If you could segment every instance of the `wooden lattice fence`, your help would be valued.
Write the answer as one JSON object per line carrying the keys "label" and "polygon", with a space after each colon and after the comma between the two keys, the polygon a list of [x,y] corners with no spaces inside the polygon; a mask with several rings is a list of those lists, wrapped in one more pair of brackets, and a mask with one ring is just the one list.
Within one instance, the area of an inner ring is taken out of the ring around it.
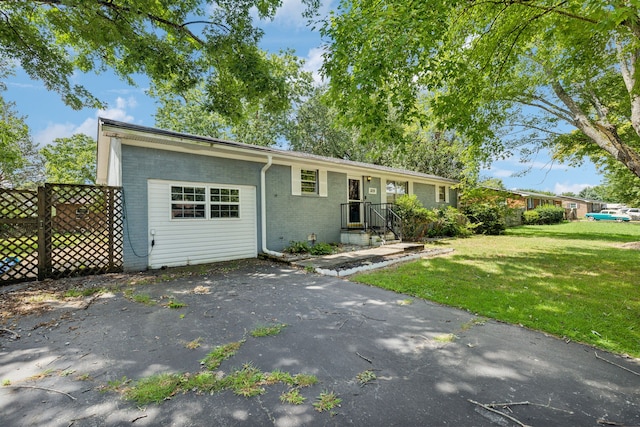
{"label": "wooden lattice fence", "polygon": [[80,275],[122,271],[123,261],[123,219],[122,190],[116,187],[58,184],[46,184],[36,190],[18,190],[0,189],[0,284]]}

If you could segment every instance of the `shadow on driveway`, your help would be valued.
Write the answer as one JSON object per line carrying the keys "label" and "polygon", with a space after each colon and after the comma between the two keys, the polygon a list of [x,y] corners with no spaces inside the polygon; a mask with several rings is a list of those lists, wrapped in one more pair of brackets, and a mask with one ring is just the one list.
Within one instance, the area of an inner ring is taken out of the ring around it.
{"label": "shadow on driveway", "polygon": [[[238,263],[235,270],[135,287],[133,292],[150,296],[157,303],[149,306],[126,298],[121,291],[99,297],[85,306],[59,304],[52,312],[22,317],[14,329],[22,338],[15,340],[7,333],[0,335],[0,410],[2,426],[159,426],[268,426],[395,426],[510,426],[515,425],[552,426],[640,425],[640,377],[629,370],[640,372],[639,362],[602,352],[574,343],[570,343],[533,331],[480,318],[469,313],[368,286],[302,271],[273,262],[254,260]],[[116,393],[100,391],[101,386],[124,377],[134,380],[160,373],[195,373],[202,369],[200,362],[213,347],[246,339],[236,355],[222,363],[219,369],[225,373],[249,363],[265,372],[275,370],[316,375],[318,384],[299,390],[306,400],[301,406],[281,403],[282,385],[266,386],[263,395],[245,398],[226,391],[215,394],[180,393],[163,402],[139,408]],[[331,411],[317,412],[312,405],[323,391],[335,392],[343,401]],[[281,322],[287,325],[278,335],[256,338],[248,333],[257,326]],[[495,406],[511,419],[478,405],[510,402],[509,408]],[[356,379],[363,371],[372,371],[376,379],[363,385]],[[171,299],[186,303],[186,307],[172,310],[165,305]],[[201,347],[190,349],[185,344],[200,338]]]}

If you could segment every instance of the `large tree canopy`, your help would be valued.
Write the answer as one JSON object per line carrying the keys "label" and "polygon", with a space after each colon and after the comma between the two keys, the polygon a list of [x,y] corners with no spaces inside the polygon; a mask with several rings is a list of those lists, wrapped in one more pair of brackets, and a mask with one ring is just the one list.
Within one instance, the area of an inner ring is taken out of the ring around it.
{"label": "large tree canopy", "polygon": [[[322,31],[330,40],[323,72],[331,78],[330,95],[347,120],[363,129],[364,136],[383,134],[391,118],[400,117],[405,122],[414,119],[432,123],[443,130],[455,130],[487,157],[507,153],[517,144],[558,142],[559,136],[575,128],[585,144],[614,159],[636,175],[640,175],[640,6],[637,2],[590,0],[502,0],[478,1],[434,0],[426,2],[408,2],[400,0],[342,0],[337,12],[328,19]],[[430,99],[426,109],[416,100],[425,95]]]}
{"label": "large tree canopy", "polygon": [[42,164],[41,159],[32,140],[24,117],[18,115],[14,108],[14,104],[6,101],[0,94],[0,187],[8,187],[13,188],[27,186],[42,180]]}
{"label": "large tree canopy", "polygon": [[42,148],[40,152],[45,161],[45,172],[47,181],[57,183],[80,184],[94,184],[96,173],[96,144],[94,138],[83,134],[76,134],[67,138],[58,138],[54,139],[53,143]]}
{"label": "large tree canopy", "polygon": [[[204,81],[208,108],[230,116],[238,113],[239,103],[243,100],[269,99],[267,106],[275,110],[287,104],[283,99],[284,83],[274,75],[257,45],[263,32],[253,24],[253,12],[261,18],[272,18],[282,0],[47,0],[35,1],[0,1],[0,56],[16,61],[31,77],[42,81],[48,89],[58,92],[68,105],[76,109],[102,105],[86,88],[72,83],[73,72],[103,71],[108,68],[133,84],[136,72],[148,75],[152,81],[170,84],[174,92],[181,93]],[[304,0],[310,13],[317,8],[318,0]]]}
{"label": "large tree canopy", "polygon": [[208,97],[204,82],[181,94],[176,94],[169,85],[155,84],[149,91],[151,95],[158,99],[159,106],[155,116],[157,127],[200,135],[237,140],[246,143],[268,146],[280,142],[285,136],[294,108],[312,91],[312,78],[311,73],[303,71],[303,62],[289,50],[279,54],[263,55],[272,72],[273,78],[282,81],[282,91],[279,96],[282,105],[275,109],[270,105],[271,99],[267,97],[257,101],[250,102],[245,99],[238,99],[235,108],[236,114],[230,117],[211,110],[207,104]]}

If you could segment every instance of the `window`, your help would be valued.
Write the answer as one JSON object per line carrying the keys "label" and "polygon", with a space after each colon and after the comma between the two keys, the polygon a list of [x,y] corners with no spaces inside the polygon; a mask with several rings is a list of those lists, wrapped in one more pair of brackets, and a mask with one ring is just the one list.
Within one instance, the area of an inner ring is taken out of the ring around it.
{"label": "window", "polygon": [[447,187],[445,186],[438,186],[438,202],[447,202],[448,197],[447,196]]}
{"label": "window", "polygon": [[204,187],[193,187],[171,186],[171,219],[204,219],[206,202],[205,198],[206,192]]}
{"label": "window", "polygon": [[300,177],[301,177],[301,192],[304,194],[318,194],[318,170],[308,170],[302,169]]}
{"label": "window", "polygon": [[225,188],[210,188],[210,219],[219,218],[239,218],[240,216],[239,210],[240,206],[240,200],[239,189]]}
{"label": "window", "polygon": [[387,203],[395,203],[397,198],[408,193],[407,188],[408,190],[408,182],[391,181],[387,181],[386,187],[386,191]]}
{"label": "window", "polygon": [[578,204],[576,203],[569,203],[569,208],[572,209],[576,209],[578,208]]}

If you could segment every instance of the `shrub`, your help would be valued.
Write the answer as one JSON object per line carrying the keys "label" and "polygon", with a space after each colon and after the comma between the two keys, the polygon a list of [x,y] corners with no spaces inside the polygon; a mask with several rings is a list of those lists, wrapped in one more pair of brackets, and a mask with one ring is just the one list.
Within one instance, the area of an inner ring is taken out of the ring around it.
{"label": "shrub", "polygon": [[540,216],[540,224],[554,224],[561,223],[564,219],[564,208],[559,206],[551,205],[543,205],[536,208]]}
{"label": "shrub", "polygon": [[559,206],[547,205],[537,207],[533,210],[523,212],[523,220],[524,224],[535,225],[545,225],[561,223],[564,219],[564,208]]}
{"label": "shrub", "polygon": [[308,243],[303,241],[295,242],[296,241],[291,241],[289,246],[284,249],[284,253],[285,252],[293,254],[309,253],[311,249]]}
{"label": "shrub", "polygon": [[334,252],[334,248],[331,244],[319,242],[312,246],[309,251],[312,255],[328,255],[333,253]]}
{"label": "shrub", "polygon": [[447,207],[443,209],[436,209],[430,210],[423,207],[416,195],[403,195],[396,200],[396,205],[394,209],[400,217],[402,221],[402,232],[404,240],[415,241],[420,241],[427,237],[450,236],[467,236],[471,234],[471,229],[468,219],[459,211],[452,207]]}
{"label": "shrub", "polygon": [[499,205],[483,203],[476,203],[465,208],[463,212],[469,219],[471,223],[475,225],[474,231],[476,234],[499,235],[503,233],[506,229],[505,208]]}
{"label": "shrub", "polygon": [[538,224],[540,219],[540,217],[539,213],[535,210],[531,210],[523,212],[522,217],[523,215],[523,223],[526,224]]}

